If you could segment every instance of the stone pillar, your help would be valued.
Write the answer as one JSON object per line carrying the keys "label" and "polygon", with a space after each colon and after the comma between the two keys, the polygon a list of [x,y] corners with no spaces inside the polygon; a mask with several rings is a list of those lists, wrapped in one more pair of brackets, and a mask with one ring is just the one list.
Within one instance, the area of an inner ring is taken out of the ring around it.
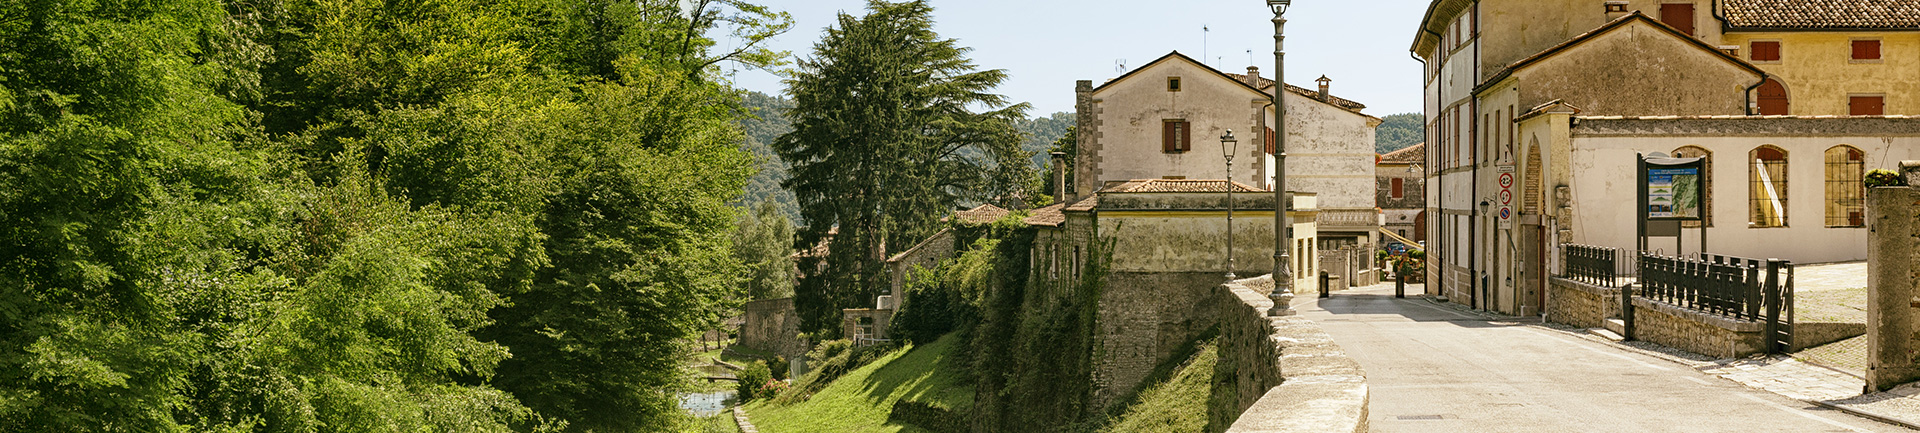
{"label": "stone pillar", "polygon": [[1070,189],[1066,184],[1066,153],[1060,152],[1050,152],[1052,167],[1052,176],[1054,187],[1052,191],[1054,200],[1059,203],[1070,203],[1078,200],[1074,197],[1068,196]]}
{"label": "stone pillar", "polygon": [[[1869,232],[1867,335],[1869,342],[1868,363],[1866,377],[1868,391],[1877,393],[1920,378],[1920,363],[1916,363],[1916,331],[1920,331],[1920,313],[1920,298],[1916,297],[1916,277],[1915,273],[1916,247],[1916,194],[1912,186],[1868,188],[1867,200]],[[1920,180],[1914,177],[1920,165],[1903,162],[1903,171],[1910,183]]]}

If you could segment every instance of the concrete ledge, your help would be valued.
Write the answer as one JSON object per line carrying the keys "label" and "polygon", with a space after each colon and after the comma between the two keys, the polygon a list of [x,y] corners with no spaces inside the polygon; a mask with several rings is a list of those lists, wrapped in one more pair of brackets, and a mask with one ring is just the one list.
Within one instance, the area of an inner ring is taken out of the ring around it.
{"label": "concrete ledge", "polygon": [[1635,306],[1633,338],[1718,358],[1735,358],[1765,352],[1764,323],[1735,319],[1698,312],[1662,302],[1634,296],[1633,301]]}
{"label": "concrete ledge", "polygon": [[1270,275],[1249,279],[1229,282],[1219,287],[1221,340],[1220,366],[1216,371],[1215,397],[1237,404],[1229,413],[1213,413],[1211,426],[1231,422],[1226,432],[1255,433],[1349,433],[1366,431],[1369,391],[1363,370],[1316,322],[1297,316],[1269,317],[1265,313],[1273,303],[1267,296],[1272,286]]}

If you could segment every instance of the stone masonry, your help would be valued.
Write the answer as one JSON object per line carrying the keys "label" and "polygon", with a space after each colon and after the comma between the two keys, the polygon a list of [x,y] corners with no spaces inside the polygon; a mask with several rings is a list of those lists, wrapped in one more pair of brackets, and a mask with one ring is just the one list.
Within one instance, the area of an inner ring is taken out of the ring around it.
{"label": "stone masonry", "polygon": [[1354,433],[1367,431],[1369,391],[1364,371],[1317,323],[1299,316],[1270,317],[1265,313],[1273,304],[1267,296],[1274,286],[1270,276],[1229,282],[1214,289],[1213,297],[1221,331],[1212,400],[1232,402],[1232,407],[1210,407],[1209,427],[1227,426],[1228,433]]}
{"label": "stone masonry", "polygon": [[1718,358],[1734,358],[1765,352],[1764,323],[1733,319],[1721,316],[1701,313],[1662,302],[1644,298],[1634,297],[1634,338],[1641,340]]}
{"label": "stone masonry", "polygon": [[1605,319],[1619,316],[1619,289],[1602,287],[1564,279],[1554,278],[1550,283],[1545,320],[1584,328],[1601,328]]}

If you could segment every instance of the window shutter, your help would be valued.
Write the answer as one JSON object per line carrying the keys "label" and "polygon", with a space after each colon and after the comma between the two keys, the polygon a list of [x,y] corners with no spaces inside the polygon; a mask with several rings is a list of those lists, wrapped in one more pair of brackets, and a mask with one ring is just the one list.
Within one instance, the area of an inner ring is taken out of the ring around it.
{"label": "window shutter", "polygon": [[1273,128],[1265,128],[1266,153],[1270,155],[1278,155],[1278,145],[1277,136]]}
{"label": "window shutter", "polygon": [[1391,178],[1391,197],[1395,199],[1403,198],[1404,194],[1404,179],[1400,178]]}
{"label": "window shutter", "polygon": [[1852,60],[1881,60],[1881,41],[1877,40],[1856,40],[1852,42]]}
{"label": "window shutter", "polygon": [[1754,41],[1751,46],[1751,60],[1756,61],[1778,61],[1781,59],[1780,42],[1776,41]]}
{"label": "window shutter", "polygon": [[1176,151],[1177,145],[1175,141],[1175,134],[1174,130],[1177,126],[1176,122],[1170,121],[1163,121],[1163,152],[1168,153],[1172,153]]}
{"label": "window shutter", "polygon": [[1682,33],[1691,36],[1695,34],[1695,5],[1690,3],[1661,4],[1661,21]]}
{"label": "window shutter", "polygon": [[1880,96],[1854,96],[1849,98],[1850,106],[1850,115],[1859,116],[1875,116],[1884,114],[1883,106],[1884,98]]}
{"label": "window shutter", "polygon": [[1192,150],[1190,144],[1191,135],[1191,130],[1190,123],[1185,121],[1179,121],[1179,128],[1180,134],[1179,151],[1184,152]]}

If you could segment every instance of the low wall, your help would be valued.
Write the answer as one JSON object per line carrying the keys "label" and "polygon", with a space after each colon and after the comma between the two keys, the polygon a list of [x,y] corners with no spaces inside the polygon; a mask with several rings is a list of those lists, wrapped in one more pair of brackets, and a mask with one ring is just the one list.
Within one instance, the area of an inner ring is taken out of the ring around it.
{"label": "low wall", "polygon": [[1566,279],[1554,278],[1550,280],[1545,316],[1546,321],[1584,328],[1601,328],[1605,319],[1619,316],[1620,294],[1618,288],[1607,288]]}
{"label": "low wall", "polygon": [[1765,352],[1764,324],[1760,322],[1741,320],[1701,313],[1663,302],[1644,298],[1634,297],[1634,338],[1691,352],[1719,358],[1734,358]]}
{"label": "low wall", "polygon": [[768,352],[791,359],[803,354],[807,351],[806,342],[799,337],[800,319],[796,312],[792,297],[748,302],[744,307],[744,322],[740,331],[740,345],[756,350]]}
{"label": "low wall", "polygon": [[1217,287],[1214,298],[1220,315],[1219,362],[1216,367],[1209,431],[1226,424],[1228,433],[1363,432],[1367,430],[1369,391],[1362,368],[1313,321],[1296,316],[1270,317],[1265,314],[1273,304],[1267,296],[1274,285],[1269,275],[1256,278],[1234,281]]}
{"label": "low wall", "polygon": [[1225,279],[1222,274],[1213,272],[1113,272],[1108,274],[1098,307],[1093,366],[1093,391],[1091,407],[1104,410],[1122,402],[1139,390],[1143,382],[1158,366],[1174,360],[1176,349],[1197,339],[1216,323],[1213,293]]}

